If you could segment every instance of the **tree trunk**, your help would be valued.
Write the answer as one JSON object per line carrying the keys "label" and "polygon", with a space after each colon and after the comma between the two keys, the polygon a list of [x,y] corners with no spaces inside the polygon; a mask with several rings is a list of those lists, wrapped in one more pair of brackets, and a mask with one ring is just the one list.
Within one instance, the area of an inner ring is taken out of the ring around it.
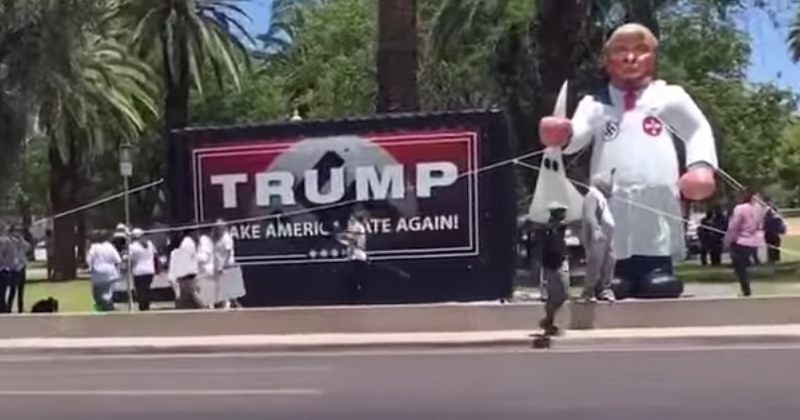
{"label": "tree trunk", "polygon": [[[173,223],[187,223],[186,217],[189,213],[188,205],[192,202],[191,197],[186,198],[186,190],[185,186],[188,180],[184,179],[188,172],[188,158],[181,150],[180,146],[175,144],[171,136],[173,130],[184,128],[188,123],[188,112],[191,84],[186,34],[178,33],[175,41],[177,48],[172,49],[166,47],[170,41],[166,36],[162,36],[164,72],[166,90],[164,106],[164,113],[163,138],[167,145],[167,159],[165,168],[166,174],[170,220]],[[178,55],[178,60],[172,60],[169,55],[171,50]],[[176,69],[170,66],[177,61]]]}
{"label": "tree trunk", "polygon": [[625,4],[625,21],[642,24],[650,29],[658,40],[660,36],[660,28],[657,17],[656,12],[657,5],[654,2],[654,0],[627,0]]}
{"label": "tree trunk", "polygon": [[76,260],[78,265],[85,266],[86,255],[87,251],[87,228],[86,217],[87,213],[84,211],[76,214],[76,242],[77,256]]}
{"label": "tree trunk", "polygon": [[551,115],[558,93],[564,81],[573,79],[577,73],[576,50],[583,32],[585,18],[586,0],[542,0],[538,9],[533,34],[534,41],[536,48],[536,65],[539,78],[538,100],[534,102],[537,111],[535,117],[537,121],[547,115]]}
{"label": "tree trunk", "polygon": [[[79,182],[76,171],[72,165],[64,163],[56,145],[52,141],[49,150],[50,178],[50,196],[53,214],[57,215],[75,208]],[[66,281],[77,277],[77,268],[75,251],[76,239],[76,214],[72,213],[58,218],[53,221],[54,255],[47,258],[54,258],[52,266],[54,270],[53,279],[57,281]]]}
{"label": "tree trunk", "polygon": [[417,81],[418,61],[417,0],[378,0],[378,25],[379,29],[377,55],[377,78],[378,90],[376,108],[378,113],[418,111],[419,107],[418,85]]}

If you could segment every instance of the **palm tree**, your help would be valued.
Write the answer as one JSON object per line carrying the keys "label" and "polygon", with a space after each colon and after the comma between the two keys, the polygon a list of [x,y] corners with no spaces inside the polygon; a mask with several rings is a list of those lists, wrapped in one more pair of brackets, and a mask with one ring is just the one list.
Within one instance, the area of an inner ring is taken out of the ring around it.
{"label": "palm tree", "polygon": [[[75,78],[62,88],[53,85],[50,89],[53,94],[41,102],[38,114],[42,131],[51,138],[49,156],[51,179],[51,193],[50,198],[54,213],[77,207],[82,183],[86,181],[95,158],[103,151],[125,140],[136,143],[140,134],[147,128],[147,116],[158,116],[155,100],[158,90],[154,82],[155,78],[150,69],[137,60],[119,44],[110,39],[96,38],[87,43],[77,56]],[[55,245],[58,253],[60,243],[66,249],[80,248],[78,239],[59,241],[62,231],[69,238],[78,233],[79,219],[67,216],[54,221]],[[72,278],[75,263],[63,266],[55,264],[56,279],[62,272],[64,278]],[[75,261],[75,258],[63,258],[64,263]]]}
{"label": "palm tree", "polygon": [[[245,0],[119,0],[118,17],[132,29],[131,42],[140,57],[156,64],[162,79],[164,93],[163,102],[163,136],[166,142],[172,130],[185,127],[189,120],[189,103],[192,87],[202,94],[205,78],[204,69],[210,68],[219,85],[228,77],[236,88],[240,88],[239,76],[249,62],[249,51],[242,39],[254,42],[240,21],[249,17],[239,6]],[[167,143],[167,189],[174,192],[181,188],[173,174],[179,171],[177,151],[171,141]],[[183,208],[189,204],[171,196],[170,209],[174,221],[187,213]]]}
{"label": "palm tree", "polygon": [[0,147],[4,151],[0,156],[0,197],[5,197],[13,169],[18,156],[18,152],[28,133],[28,120],[27,97],[20,89],[17,68],[15,64],[18,59],[19,45],[30,33],[38,18],[38,9],[33,1],[19,0],[0,2]]}
{"label": "palm tree", "polygon": [[[156,115],[155,98],[157,91],[152,72],[119,42],[119,33],[109,29],[114,27],[108,19],[107,3],[96,0],[38,0],[36,19],[31,20],[7,59],[7,81],[19,94],[18,106],[37,121],[38,131],[48,139],[51,182],[50,200],[53,212],[57,214],[73,208],[95,157],[101,150],[110,146],[108,139],[128,138],[134,140],[145,127],[147,115]],[[55,258],[56,279],[75,278],[76,219],[73,214],[54,220]]]}
{"label": "palm tree", "polygon": [[799,8],[790,26],[788,35],[787,40],[789,50],[791,57],[794,62],[800,62],[800,8]]}
{"label": "palm tree", "polygon": [[303,12],[310,7],[321,5],[326,0],[273,0],[270,16],[270,23],[268,31],[256,37],[263,48],[262,52],[268,57],[286,52],[295,36],[297,27],[302,25]]}
{"label": "palm tree", "polygon": [[419,107],[417,76],[418,64],[417,0],[378,0],[378,25],[379,29],[377,57],[377,77],[378,91],[376,108],[379,113],[403,111],[416,111]]}

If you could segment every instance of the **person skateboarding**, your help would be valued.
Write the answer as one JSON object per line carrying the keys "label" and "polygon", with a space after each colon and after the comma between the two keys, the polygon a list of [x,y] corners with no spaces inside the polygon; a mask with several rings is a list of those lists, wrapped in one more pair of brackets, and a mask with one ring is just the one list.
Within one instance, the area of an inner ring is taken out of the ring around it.
{"label": "person skateboarding", "polygon": [[540,322],[543,337],[548,337],[559,335],[560,329],[555,323],[555,319],[558,312],[567,300],[569,296],[569,269],[567,259],[566,231],[567,227],[565,222],[567,207],[560,203],[553,203],[549,206],[550,218],[545,228],[542,232],[542,240],[541,259],[542,275],[546,283],[547,291],[547,297],[545,305],[545,316]]}

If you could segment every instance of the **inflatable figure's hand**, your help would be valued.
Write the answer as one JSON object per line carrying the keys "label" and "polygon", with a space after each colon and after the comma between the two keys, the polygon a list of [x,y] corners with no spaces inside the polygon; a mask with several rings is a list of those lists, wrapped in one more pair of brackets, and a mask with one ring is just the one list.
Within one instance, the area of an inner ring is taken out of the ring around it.
{"label": "inflatable figure's hand", "polygon": [[715,184],[714,171],[707,167],[696,167],[688,170],[681,178],[679,182],[679,187],[683,196],[691,200],[697,201],[705,199],[711,196],[715,190]]}
{"label": "inflatable figure's hand", "polygon": [[572,124],[569,119],[562,117],[549,116],[543,118],[540,123],[539,130],[539,135],[541,143],[547,147],[562,147],[566,145],[572,133]]}

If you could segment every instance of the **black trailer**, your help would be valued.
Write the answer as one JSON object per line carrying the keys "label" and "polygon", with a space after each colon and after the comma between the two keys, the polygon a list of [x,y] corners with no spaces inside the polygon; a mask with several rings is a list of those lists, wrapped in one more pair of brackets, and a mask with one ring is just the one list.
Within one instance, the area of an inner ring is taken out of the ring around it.
{"label": "black trailer", "polygon": [[411,303],[497,299],[510,296],[515,268],[516,208],[517,202],[512,150],[504,115],[497,110],[425,114],[403,114],[336,120],[297,121],[277,124],[192,128],[172,132],[173,156],[169,182],[172,224],[210,223],[220,218],[228,221],[236,242],[236,259],[242,266],[248,293],[242,304],[249,306],[342,304],[348,296],[343,277],[346,266],[342,246],[331,234],[335,222],[343,223],[356,208],[370,213],[368,249],[376,265],[390,265],[410,274],[408,279],[387,270],[376,270],[365,291],[367,303]]}

